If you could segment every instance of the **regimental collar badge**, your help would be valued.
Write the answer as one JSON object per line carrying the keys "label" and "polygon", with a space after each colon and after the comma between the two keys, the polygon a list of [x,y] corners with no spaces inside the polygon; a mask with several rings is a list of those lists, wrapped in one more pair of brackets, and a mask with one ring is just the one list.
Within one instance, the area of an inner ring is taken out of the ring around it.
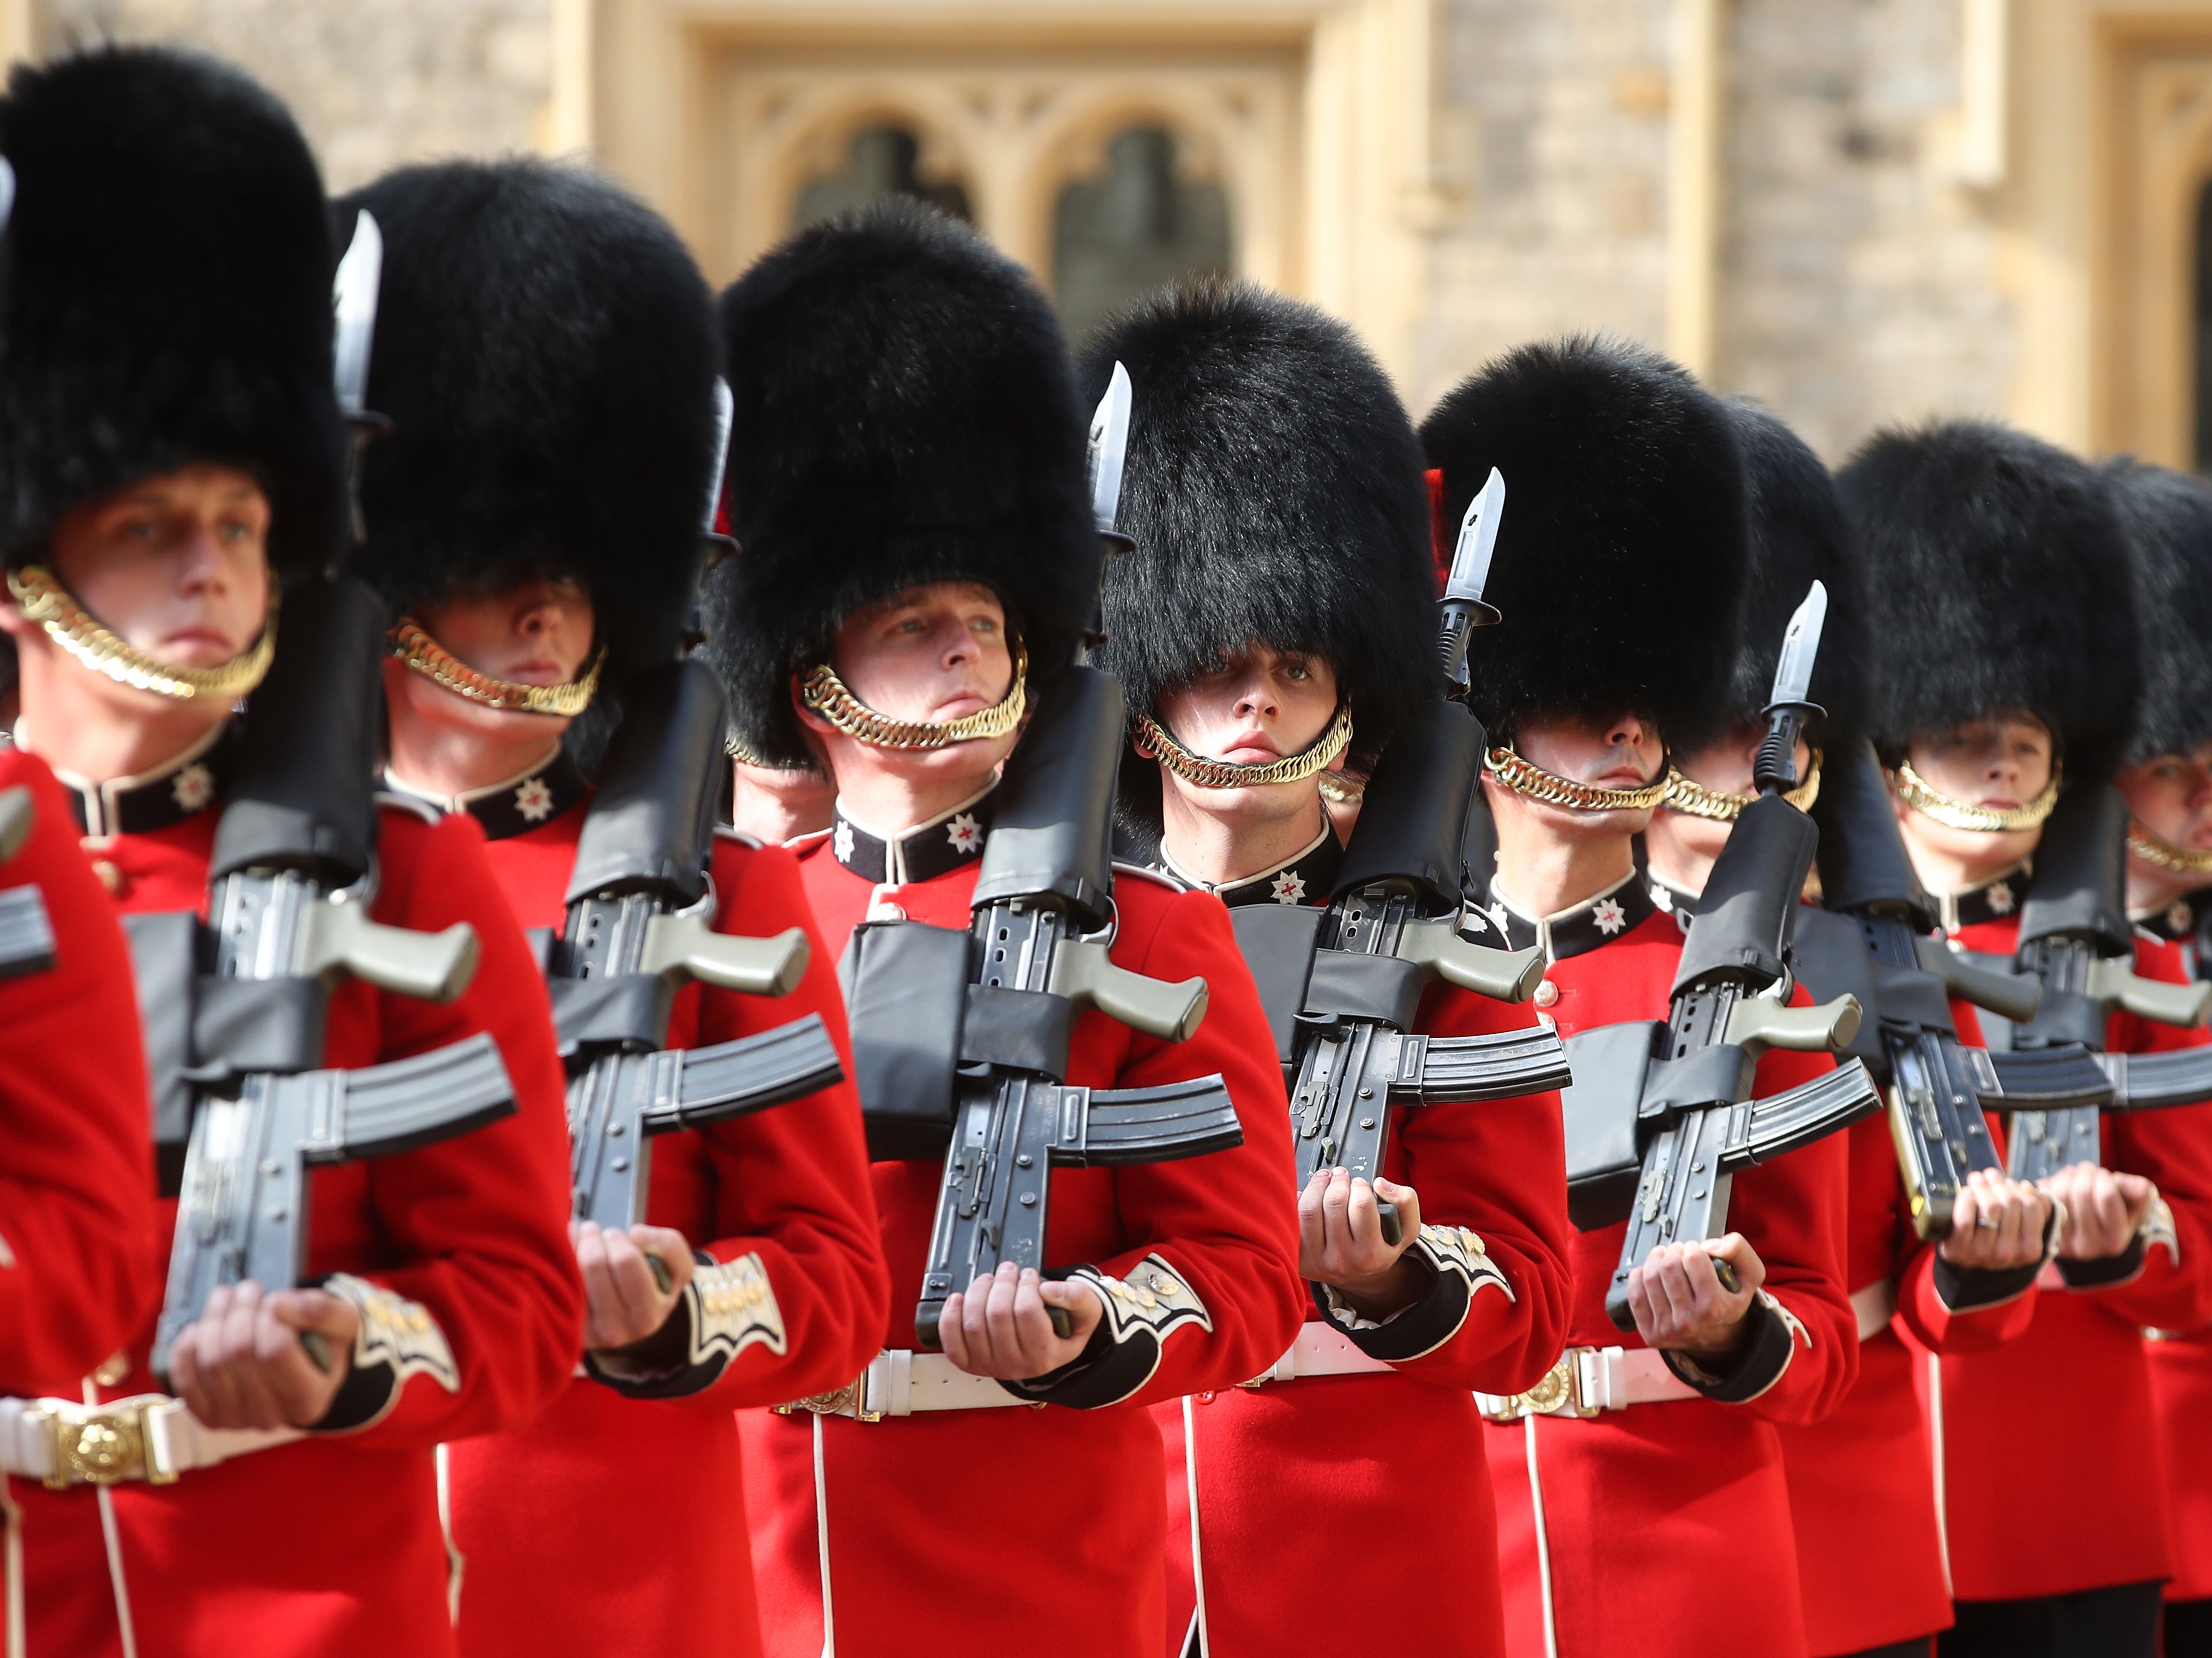
{"label": "regimental collar badge", "polygon": [[2170,942],[2190,944],[2197,942],[2200,927],[2212,923],[2212,887],[2206,887],[2177,899],[2163,907],[2134,914],[2130,917],[2134,925],[2160,938]]}
{"label": "regimental collar badge", "polygon": [[2023,863],[1979,886],[1940,899],[1946,930],[2005,920],[2016,916],[2032,886],[2032,867]]}
{"label": "regimental collar badge", "polygon": [[588,799],[591,785],[565,746],[561,746],[551,756],[522,773],[495,784],[452,797],[436,796],[386,772],[386,785],[398,793],[429,802],[445,813],[466,812],[477,819],[489,841],[511,838],[543,827]]}
{"label": "regimental collar badge", "polygon": [[835,812],[830,839],[830,850],[842,867],[874,885],[896,885],[927,881],[978,862],[987,842],[995,806],[996,780],[985,791],[925,823],[888,836],[866,828],[846,814],[841,800]]}
{"label": "regimental collar badge", "polygon": [[1674,885],[1647,870],[1645,875],[1650,896],[1657,909],[1673,915],[1686,934],[1689,922],[1696,914],[1699,896]]}
{"label": "regimental collar badge", "polygon": [[1333,829],[1325,822],[1320,836],[1287,862],[1263,872],[1228,883],[1212,884],[1196,879],[1176,865],[1163,850],[1158,859],[1162,867],[1176,880],[1191,889],[1214,893],[1230,908],[1264,903],[1287,906],[1326,904],[1332,895],[1344,853]]}
{"label": "regimental collar badge", "polygon": [[1610,890],[1574,907],[1542,918],[1529,917],[1514,907],[1494,886],[1489,915],[1504,934],[1507,949],[1542,948],[1548,961],[1559,961],[1589,952],[1631,932],[1659,910],[1644,877],[1633,872]]}
{"label": "regimental collar badge", "polygon": [[137,774],[95,784],[56,767],[53,773],[70,793],[82,829],[88,836],[149,833],[181,823],[216,803],[225,793],[240,747],[235,720],[227,720],[193,744],[161,765]]}

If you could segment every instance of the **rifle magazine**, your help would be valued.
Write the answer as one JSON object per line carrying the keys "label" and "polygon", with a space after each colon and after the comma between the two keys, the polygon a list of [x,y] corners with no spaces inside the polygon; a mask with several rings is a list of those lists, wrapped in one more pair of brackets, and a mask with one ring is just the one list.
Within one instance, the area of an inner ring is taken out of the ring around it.
{"label": "rifle magazine", "polygon": [[1565,1047],[1553,1029],[1538,1029],[1476,1036],[1408,1038],[1401,1048],[1400,1073],[1392,1079],[1390,1092],[1394,1101],[1426,1105],[1495,1101],[1568,1086],[1574,1080]]}
{"label": "rifle magazine", "polygon": [[[2002,1111],[2061,1109],[2116,1105],[2120,1079],[2100,1056],[2074,1043],[2045,1048],[2006,1051],[1962,1050],[1973,1070],[1977,1090],[1985,1108]],[[2212,1093],[2212,1064],[2205,1067],[2208,1091]]]}
{"label": "rifle magazine", "polygon": [[25,885],[0,893],[0,981],[52,969],[54,963],[57,942],[40,890],[34,885]]}
{"label": "rifle magazine", "polygon": [[398,1153],[448,1139],[513,1114],[516,1108],[513,1086],[493,1037],[482,1033],[425,1054],[366,1068],[328,1073],[339,1082],[328,1136],[318,1136],[307,1148],[310,1162],[338,1162]]}
{"label": "rifle magazine", "polygon": [[843,1078],[843,1067],[819,1014],[811,1014],[760,1034],[684,1053],[676,1100],[644,1113],[641,1125],[647,1133],[699,1126],[744,1115],[819,1091]]}
{"label": "rifle magazine", "polygon": [[[1052,1162],[1066,1166],[1127,1166],[1176,1160],[1233,1148],[1243,1143],[1243,1134],[1233,1102],[1219,1073],[1152,1088],[1089,1091],[1081,1115],[1080,1140],[1072,1143],[1065,1132],[1051,1152]],[[1067,1090],[1072,1102],[1078,1090]]]}
{"label": "rifle magazine", "polygon": [[2095,1055],[2093,1061],[2109,1079],[2112,1095],[2106,1109],[2160,1109],[2212,1101],[2212,1046],[2197,1048],[2148,1054]]}
{"label": "rifle magazine", "polygon": [[1730,1174],[1808,1145],[1883,1108],[1881,1096],[1861,1062],[1854,1059],[1809,1083],[1752,1102],[1741,1135],[1732,1135],[1719,1152],[1721,1170]]}

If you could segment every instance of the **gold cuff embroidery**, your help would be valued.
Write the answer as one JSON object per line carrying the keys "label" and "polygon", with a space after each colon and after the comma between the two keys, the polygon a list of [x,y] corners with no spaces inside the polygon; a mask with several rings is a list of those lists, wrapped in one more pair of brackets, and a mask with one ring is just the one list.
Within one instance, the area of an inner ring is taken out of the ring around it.
{"label": "gold cuff embroidery", "polygon": [[362,1316],[362,1328],[354,1347],[353,1363],[357,1369],[388,1363],[395,1371],[394,1401],[410,1375],[428,1375],[448,1393],[457,1393],[461,1386],[458,1366],[441,1329],[425,1306],[349,1273],[332,1274],[320,1287],[353,1303]]}

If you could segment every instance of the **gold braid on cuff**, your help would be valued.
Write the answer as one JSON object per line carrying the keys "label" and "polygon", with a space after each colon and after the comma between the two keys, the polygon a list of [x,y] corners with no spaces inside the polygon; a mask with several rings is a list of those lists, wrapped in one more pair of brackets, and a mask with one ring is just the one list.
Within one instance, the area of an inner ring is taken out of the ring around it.
{"label": "gold braid on cuff", "polygon": [[2157,867],[2173,872],[2199,874],[2212,872],[2212,850],[2186,848],[2172,843],[2130,817],[2128,831],[2128,850]]}
{"label": "gold braid on cuff", "polygon": [[272,660],[276,638],[276,598],[272,588],[269,617],[256,644],[246,653],[213,668],[200,669],[166,665],[126,642],[94,620],[53,574],[36,565],[8,572],[8,586],[25,617],[40,624],[47,636],[85,666],[125,685],[181,701],[205,698],[228,703],[250,693],[263,681]]}
{"label": "gold braid on cuff", "polygon": [[1237,762],[1200,756],[1186,749],[1150,715],[1139,716],[1134,743],[1139,753],[1155,758],[1176,775],[1197,787],[1239,788],[1302,781],[1321,773],[1346,750],[1353,732],[1350,708],[1340,704],[1330,726],[1316,741],[1300,753],[1261,765]]}
{"label": "gold braid on cuff", "polygon": [[[1735,793],[1705,788],[1677,772],[1669,773],[1669,791],[1662,804],[1666,809],[1703,818],[1733,822],[1758,795]],[[1811,811],[1820,792],[1821,755],[1815,750],[1804,780],[1796,789],[1788,792],[1784,798],[1802,812]]]}
{"label": "gold braid on cuff", "polygon": [[402,617],[388,634],[388,653],[443,688],[464,698],[495,709],[571,718],[581,714],[592,701],[607,654],[603,647],[580,678],[562,684],[537,685],[497,678],[472,669],[447,651],[411,617]]}
{"label": "gold braid on cuff", "polygon": [[877,712],[854,695],[827,662],[815,666],[800,686],[804,703],[845,735],[875,746],[906,750],[931,750],[964,742],[1000,738],[1017,729],[1026,712],[1026,676],[1028,659],[1025,647],[1017,647],[1012,685],[1004,698],[995,705],[949,722],[898,720]]}
{"label": "gold braid on cuff", "polygon": [[1492,747],[1485,756],[1485,769],[1504,786],[1540,802],[1583,811],[1635,811],[1652,808],[1664,802],[1680,777],[1671,768],[1654,783],[1633,789],[1613,788],[1581,783],[1547,772],[1509,747]]}
{"label": "gold braid on cuff", "polygon": [[1900,799],[1933,821],[1961,830],[1986,833],[2014,832],[2037,828],[2049,817],[2057,800],[2063,776],[2056,765],[2046,788],[2026,804],[2011,808],[1988,808],[1958,799],[1934,788],[1916,773],[1908,761],[1900,761],[1893,776],[1892,788]]}

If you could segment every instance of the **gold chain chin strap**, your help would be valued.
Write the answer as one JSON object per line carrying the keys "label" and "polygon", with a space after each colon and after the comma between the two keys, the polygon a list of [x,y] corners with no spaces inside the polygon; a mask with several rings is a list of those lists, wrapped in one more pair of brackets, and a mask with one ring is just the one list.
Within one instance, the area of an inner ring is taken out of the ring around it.
{"label": "gold chain chin strap", "polygon": [[411,617],[402,617],[388,634],[388,653],[441,687],[468,700],[495,709],[571,718],[581,714],[593,699],[608,652],[603,647],[582,677],[573,682],[551,685],[537,685],[501,679],[479,672],[453,657]]}
{"label": "gold chain chin strap", "polygon": [[1541,802],[1584,811],[1628,811],[1649,809],[1666,800],[1680,775],[1671,768],[1656,782],[1634,789],[1611,788],[1577,782],[1546,771],[1509,747],[1492,747],[1485,756],[1485,769],[1504,786]]}
{"label": "gold chain chin strap", "polygon": [[[1733,822],[1757,796],[1708,789],[1675,771],[1669,774],[1669,791],[1662,804],[1666,809],[1704,818]],[[1808,812],[1820,796],[1821,753],[1817,749],[1813,752],[1805,779],[1796,789],[1787,793],[1784,798],[1802,812]]]}
{"label": "gold chain chin strap", "polygon": [[1011,689],[999,703],[950,722],[896,720],[870,708],[848,689],[827,662],[815,666],[801,686],[804,702],[845,735],[877,746],[903,750],[930,750],[964,742],[1000,738],[1015,730],[1026,713],[1026,647],[1018,647]]}
{"label": "gold chain chin strap", "polygon": [[2128,830],[2128,845],[2130,851],[2158,867],[2174,872],[2194,874],[2212,873],[2212,851],[2188,848],[2173,844],[2131,817]]}
{"label": "gold chain chin strap", "polygon": [[1893,789],[1908,805],[1936,822],[1959,829],[1984,833],[2015,832],[2039,827],[2049,817],[2057,801],[2062,780],[2060,769],[2055,765],[2051,780],[2042,792],[2025,805],[2002,809],[1988,808],[1957,799],[1934,788],[1916,773],[1908,761],[1901,759],[1893,774]]}
{"label": "gold chain chin strap", "polygon": [[214,668],[200,669],[166,665],[135,647],[96,622],[51,572],[34,565],[8,572],[9,592],[26,618],[39,623],[46,635],[85,666],[125,685],[181,701],[205,698],[228,702],[247,695],[262,683],[274,655],[277,600],[272,587],[268,619],[257,642],[248,651]]}
{"label": "gold chain chin strap", "polygon": [[1305,780],[1325,770],[1348,746],[1353,730],[1349,706],[1340,706],[1329,726],[1317,740],[1300,753],[1263,764],[1236,762],[1200,756],[1186,749],[1150,715],[1139,716],[1135,743],[1139,753],[1156,758],[1173,774],[1196,786],[1210,788],[1242,788]]}

